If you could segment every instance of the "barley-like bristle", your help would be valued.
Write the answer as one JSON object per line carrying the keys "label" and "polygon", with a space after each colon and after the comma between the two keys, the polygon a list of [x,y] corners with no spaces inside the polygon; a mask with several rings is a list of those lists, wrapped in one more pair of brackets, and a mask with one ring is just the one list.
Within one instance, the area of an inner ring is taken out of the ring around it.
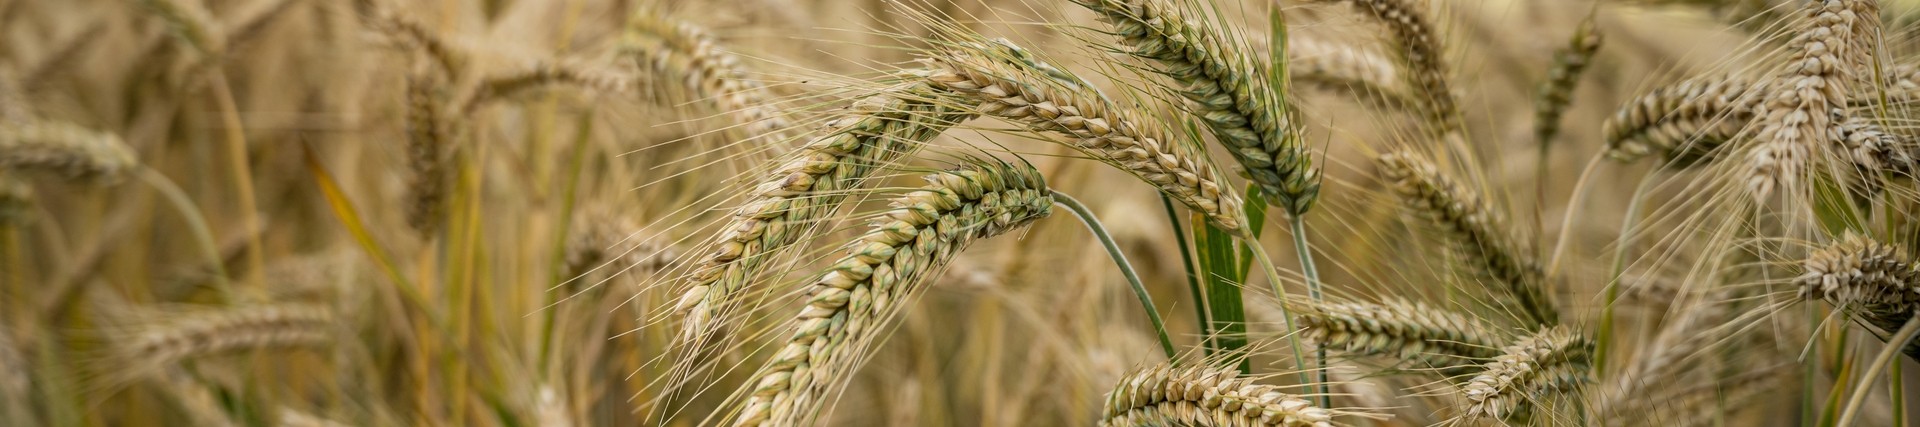
{"label": "barley-like bristle", "polygon": [[[1823,299],[1836,307],[1848,310],[1856,319],[1890,333],[1899,329],[1920,311],[1920,274],[1908,252],[1901,247],[1876,241],[1849,231],[1838,241],[1809,255],[1803,263],[1804,272],[1798,279],[1803,299]],[[1920,344],[1911,344],[1902,349],[1909,355],[1920,361]]]}
{"label": "barley-like bristle", "polygon": [[1162,0],[1072,0],[1078,4],[1100,14],[1132,55],[1158,63],[1162,71],[1185,88],[1180,93],[1192,102],[1191,112],[1206,124],[1219,142],[1224,144],[1275,206],[1283,207],[1290,215],[1302,215],[1314,205],[1321,184],[1320,175],[1299,137],[1301,131],[1275,88],[1270,87],[1253,60],[1231,50],[1220,30],[1206,24],[1186,19],[1175,7]]}
{"label": "barley-like bristle", "polygon": [[962,94],[979,101],[978,110],[983,114],[1021,123],[1036,131],[1056,133],[1073,140],[1071,146],[1093,157],[1116,166],[1155,186],[1169,197],[1206,216],[1223,229],[1240,235],[1245,222],[1241,201],[1205,159],[1167,135],[1163,130],[1134,111],[1048,83],[1045,77],[998,60],[975,54],[958,53],[929,61],[934,72],[926,78],[936,86]]}
{"label": "barley-like bristle", "polygon": [[1568,45],[1555,52],[1554,61],[1548,72],[1547,80],[1542,83],[1538,92],[1535,105],[1535,137],[1540,144],[1547,144],[1559,133],[1561,119],[1570,103],[1571,98],[1582,75],[1603,43],[1603,38],[1593,19],[1590,17],[1580,23]]}
{"label": "barley-like bristle", "polygon": [[1480,195],[1445,176],[1428,160],[1411,152],[1403,151],[1384,155],[1379,158],[1382,174],[1392,185],[1404,205],[1439,229],[1453,241],[1451,245],[1463,260],[1504,287],[1500,291],[1513,299],[1513,311],[1524,315],[1531,325],[1552,325],[1558,322],[1557,312],[1545,291],[1546,277],[1541,267],[1531,256],[1532,251],[1524,249],[1497,211],[1483,201]]}
{"label": "barley-like bristle", "polygon": [[0,169],[11,171],[38,170],[59,173],[69,178],[98,180],[112,182],[139,166],[134,152],[116,135],[62,122],[43,120],[35,120],[21,123],[0,124]]}
{"label": "barley-like bristle", "polygon": [[424,236],[433,235],[442,223],[450,176],[451,150],[456,138],[454,126],[446,106],[448,94],[442,78],[432,73],[418,73],[407,80],[405,121],[406,125],[409,178],[406,218],[409,225]]}
{"label": "barley-like bristle", "polygon": [[1797,181],[1814,152],[1827,149],[1832,110],[1846,106],[1854,79],[1869,66],[1876,48],[1879,14],[1878,2],[1874,0],[1821,0],[1808,3],[1804,10],[1806,15],[1792,42],[1793,53],[1781,71],[1781,81],[1767,97],[1757,136],[1760,144],[1748,154],[1748,188],[1756,199],[1766,199],[1776,187],[1793,185]]}
{"label": "barley-like bristle", "polygon": [[803,237],[817,222],[833,213],[845,199],[848,190],[858,187],[878,166],[888,164],[918,149],[920,144],[942,133],[948,128],[973,116],[971,112],[932,101],[942,96],[939,90],[922,83],[889,89],[855,102],[846,115],[825,123],[831,132],[810,141],[758,182],[712,243],[713,251],[703,256],[688,279],[688,287],[680,300],[680,310],[685,313],[682,339],[698,347],[706,344],[739,299],[736,293],[754,281],[760,266]]}
{"label": "barley-like bristle", "polygon": [[941,268],[973,242],[995,236],[1049,215],[1054,199],[1038,171],[1029,166],[982,161],[926,177],[929,185],[893,200],[894,209],[878,217],[869,232],[848,245],[849,253],[807,288],[806,304],[788,324],[792,331],[767,364],[746,386],[751,388],[734,425],[809,425],[818,408],[850,379],[858,364],[858,358],[888,327],[894,314],[922,288],[922,279]]}
{"label": "barley-like bristle", "polygon": [[1764,96],[1772,91],[1772,86],[1732,76],[1717,76],[1690,80],[1656,89],[1622,106],[1602,127],[1609,147],[1607,155],[1616,160],[1630,162],[1655,153],[1676,166],[1690,166],[1718,155],[1718,150],[1735,137],[1760,114],[1760,106]]}
{"label": "barley-like bristle", "polygon": [[1590,381],[1594,343],[1567,327],[1553,326],[1527,337],[1506,348],[1502,354],[1482,366],[1481,372],[1461,387],[1467,405],[1463,414],[1470,419],[1484,419],[1505,420],[1528,413],[1531,407],[1554,394],[1572,390]]}
{"label": "barley-like bristle", "polygon": [[1254,383],[1252,378],[1242,377],[1238,371],[1200,366],[1184,368],[1166,365],[1159,365],[1137,371],[1123,378],[1107,397],[1101,426],[1150,426],[1173,425],[1219,427],[1245,426],[1306,427],[1331,427],[1338,412],[1316,406],[1307,398],[1282,392],[1279,387]]}
{"label": "barley-like bristle", "polygon": [[[649,10],[635,11],[627,23],[627,33],[621,47],[624,55],[628,55],[646,69],[664,76],[680,76],[684,88],[696,96],[714,103],[719,110],[731,115],[742,124],[748,136],[784,141],[791,137],[790,126],[774,102],[774,97],[765,86],[754,79],[735,54],[729,52],[707,32],[688,22],[669,19]],[[654,39],[660,46],[644,41]]]}
{"label": "barley-like bristle", "polygon": [[1403,75],[1409,86],[1418,92],[1417,98],[1425,105],[1431,121],[1443,130],[1453,129],[1459,119],[1456,96],[1452,90],[1439,38],[1421,0],[1333,0],[1349,3],[1385,25],[1392,34],[1398,57],[1404,67]]}
{"label": "barley-like bristle", "polygon": [[1497,330],[1470,316],[1431,307],[1426,304],[1397,299],[1390,299],[1382,303],[1319,303],[1298,317],[1306,338],[1323,346],[1356,355],[1386,356],[1422,368],[1440,368],[1442,374],[1449,377],[1462,373],[1458,368],[1498,356],[1507,342],[1492,331]]}

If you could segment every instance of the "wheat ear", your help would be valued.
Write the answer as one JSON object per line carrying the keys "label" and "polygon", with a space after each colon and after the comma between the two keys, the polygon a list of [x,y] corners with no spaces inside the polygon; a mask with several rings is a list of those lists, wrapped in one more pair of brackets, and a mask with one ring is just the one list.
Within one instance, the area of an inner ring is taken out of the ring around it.
{"label": "wheat ear", "polygon": [[1334,418],[1339,412],[1315,406],[1306,398],[1285,393],[1277,386],[1254,384],[1252,378],[1242,377],[1238,371],[1197,366],[1184,368],[1166,365],[1159,365],[1136,371],[1124,377],[1107,397],[1101,426],[1146,426],[1173,425],[1229,427],[1236,426],[1330,427],[1335,425]]}
{"label": "wheat ear", "polygon": [[1328,303],[1316,305],[1301,313],[1298,319],[1306,337],[1322,346],[1344,351],[1356,355],[1386,356],[1423,367],[1440,369],[1442,374],[1449,377],[1466,373],[1459,368],[1498,356],[1506,343],[1490,326],[1471,316],[1431,307],[1423,303],[1390,298],[1382,303]]}
{"label": "wheat ear", "polygon": [[1346,90],[1369,96],[1393,107],[1415,105],[1407,94],[1398,71],[1391,60],[1374,52],[1339,43],[1335,43],[1304,37],[1288,37],[1287,68],[1292,82],[1317,85],[1331,89]]}
{"label": "wheat ear", "polygon": [[406,81],[405,110],[409,182],[407,189],[406,219],[409,225],[423,236],[429,236],[436,232],[442,222],[450,176],[451,148],[455,143],[456,129],[447,107],[448,89],[441,77],[434,73],[416,73]]}
{"label": "wheat ear", "polygon": [[[738,56],[728,51],[704,30],[688,22],[669,19],[652,11],[643,9],[634,13],[627,22],[625,35],[621,43],[622,53],[653,72],[665,76],[680,76],[684,88],[700,98],[707,100],[742,124],[747,134],[753,137],[766,137],[776,141],[785,141],[792,137],[789,124],[773,102],[775,98],[764,85],[753,79],[747,68],[742,65]],[[658,41],[658,47],[645,40]]]}
{"label": "wheat ear", "polygon": [[321,346],[331,342],[334,325],[338,320],[329,309],[314,305],[281,304],[179,315],[159,324],[141,325],[113,344],[117,361],[123,362],[114,369],[137,373],[156,372],[140,368],[161,369],[186,359],[241,350],[269,348],[297,348]]}
{"label": "wheat ear", "polygon": [[1380,156],[1381,173],[1390,182],[1405,206],[1442,231],[1452,241],[1454,250],[1479,271],[1502,285],[1501,292],[1511,298],[1518,307],[1508,307],[1525,316],[1530,325],[1550,325],[1558,323],[1558,314],[1545,291],[1546,274],[1531,255],[1532,251],[1523,249],[1511,230],[1494,209],[1483,201],[1480,195],[1443,175],[1433,163],[1413,152],[1401,151]]}
{"label": "wheat ear", "polygon": [[1797,181],[1812,153],[1827,147],[1832,110],[1844,107],[1849,99],[1850,87],[1860,72],[1870,66],[1878,30],[1879,6],[1876,0],[1819,0],[1805,6],[1805,20],[1798,28],[1794,39],[1790,44],[1795,49],[1780,73],[1781,81],[1767,97],[1757,136],[1762,143],[1748,154],[1748,189],[1756,199],[1765,199],[1778,186],[1791,185]]}
{"label": "wheat ear", "polygon": [[1502,354],[1482,366],[1482,371],[1461,387],[1467,405],[1463,414],[1470,419],[1484,419],[1507,420],[1527,414],[1533,405],[1556,393],[1572,390],[1589,381],[1594,344],[1568,327],[1554,326],[1542,330],[1507,347]]}
{"label": "wheat ear", "polygon": [[1540,85],[1535,104],[1535,138],[1542,144],[1549,143],[1560,131],[1561,119],[1570,103],[1575,88],[1604,41],[1604,37],[1599,31],[1593,18],[1589,17],[1581,22],[1568,44],[1555,52],[1553,64],[1549,69],[1547,79]]}
{"label": "wheat ear", "polygon": [[0,124],[0,168],[9,171],[39,170],[63,174],[68,178],[97,180],[112,182],[139,166],[135,153],[116,135],[63,122],[44,120],[32,120],[18,123]]}
{"label": "wheat ear", "polygon": [[571,61],[559,60],[555,61],[539,61],[512,72],[487,77],[482,79],[464,104],[464,111],[471,112],[492,101],[512,98],[543,88],[558,86],[568,86],[600,92],[622,93],[628,92],[635,77],[626,73],[621,73]]}
{"label": "wheat ear", "polygon": [[[1849,231],[1838,241],[1809,255],[1803,263],[1804,272],[1798,279],[1804,299],[1824,299],[1836,307],[1848,310],[1858,320],[1889,333],[1899,329],[1920,310],[1920,269],[1916,269],[1907,251],[1897,246],[1880,242]],[[1904,346],[1903,352],[1920,361],[1920,344]]]}
{"label": "wheat ear", "polygon": [[1301,133],[1276,89],[1270,86],[1250,58],[1233,53],[1220,30],[1201,22],[1190,21],[1165,0],[1072,0],[1102,16],[1131,55],[1158,63],[1162,71],[1185,88],[1180,93],[1192,102],[1190,111],[1204,122],[1220,143],[1224,144],[1275,206],[1279,206],[1296,216],[1308,212],[1319,195],[1320,173],[1297,136]]}
{"label": "wheat ear", "polygon": [[1443,130],[1453,129],[1458,118],[1457,100],[1451,86],[1438,35],[1420,0],[1334,0],[1348,3],[1380,22],[1393,34],[1392,43],[1396,45],[1396,56],[1403,65],[1403,76],[1409,86],[1418,92],[1418,98],[1425,105],[1430,120]]}
{"label": "wheat ear", "polygon": [[891,201],[894,208],[877,218],[871,230],[848,245],[850,252],[807,288],[805,305],[791,322],[787,341],[754,380],[735,425],[807,425],[836,387],[842,387],[859,364],[859,358],[885,329],[900,305],[912,300],[926,278],[936,273],[969,244],[1004,233],[1050,214],[1053,198],[1041,175],[1030,166],[978,161],[956,169],[927,176],[929,185]]}
{"label": "wheat ear", "polygon": [[921,145],[955,124],[973,117],[970,112],[937,101],[943,94],[923,83],[899,86],[856,101],[846,114],[827,123],[830,132],[807,143],[753,186],[745,200],[712,243],[714,248],[695,266],[679,304],[684,320],[682,340],[700,347],[719,329],[721,319],[739,299],[738,292],[754,280],[759,268],[839,207],[850,189],[858,187],[878,166],[888,164],[916,150]]}
{"label": "wheat ear", "polygon": [[1237,234],[1244,234],[1243,202],[1230,190],[1223,191],[1223,179],[1194,151],[1178,144],[1161,129],[1132,110],[1052,84],[1035,70],[1030,70],[976,54],[957,53],[929,60],[931,73],[926,79],[938,87],[968,96],[979,102],[978,109],[982,114],[1021,123],[1036,131],[1059,134],[1072,140],[1070,146],[1097,159],[1114,165],[1153,185],[1169,197],[1206,216],[1221,228]]}
{"label": "wheat ear", "polygon": [[1659,155],[1669,163],[1678,166],[1690,166],[1715,157],[1720,148],[1739,135],[1741,131],[1758,117],[1765,94],[1772,92],[1772,85],[1728,75],[1686,80],[1676,84],[1658,88],[1626,104],[1604,123],[1603,130],[1608,146],[1607,154],[1615,160],[1630,162],[1651,154]]}

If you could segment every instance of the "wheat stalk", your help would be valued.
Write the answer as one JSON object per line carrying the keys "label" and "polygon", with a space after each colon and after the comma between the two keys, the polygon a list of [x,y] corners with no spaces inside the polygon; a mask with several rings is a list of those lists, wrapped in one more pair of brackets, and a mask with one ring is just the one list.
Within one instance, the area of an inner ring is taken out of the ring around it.
{"label": "wheat stalk", "polygon": [[712,243],[715,248],[701,259],[687,279],[687,287],[680,300],[678,310],[684,313],[683,341],[702,347],[708,338],[719,331],[720,323],[740,297],[736,294],[754,280],[759,268],[783,249],[805,236],[807,230],[831,214],[847,196],[846,191],[858,187],[879,166],[893,162],[972,114],[961,108],[937,102],[942,94],[925,84],[910,84],[888,89],[855,102],[846,114],[827,123],[830,133],[811,140],[751,187],[750,193]]}
{"label": "wheat stalk", "polygon": [[1534,404],[1553,394],[1571,390],[1589,381],[1594,344],[1565,326],[1554,326],[1542,330],[1507,347],[1502,354],[1482,366],[1482,371],[1462,386],[1462,394],[1466,401],[1464,415],[1470,419],[1486,419],[1505,420],[1526,415]]}
{"label": "wheat stalk", "polygon": [[1779,75],[1781,81],[1766,98],[1757,136],[1761,144],[1748,153],[1748,189],[1757,200],[1767,198],[1776,186],[1792,185],[1798,180],[1812,152],[1826,148],[1829,143],[1827,130],[1831,123],[1831,110],[1846,105],[1855,78],[1871,64],[1878,30],[1879,6],[1876,0],[1823,0],[1809,3],[1804,9],[1806,16],[1790,45],[1796,47]]}
{"label": "wheat stalk", "polygon": [[1542,144],[1548,143],[1559,133],[1561,119],[1569,105],[1574,91],[1581,77],[1604,41],[1603,35],[1599,32],[1594,20],[1591,16],[1581,22],[1568,44],[1555,52],[1553,64],[1549,69],[1547,80],[1540,85],[1535,104],[1535,137]]}
{"label": "wheat stalk", "polygon": [[44,120],[34,120],[25,122],[0,125],[0,170],[16,171],[38,170],[59,173],[73,179],[87,179],[111,182],[139,166],[135,153],[118,136],[63,122]]}
{"label": "wheat stalk", "polygon": [[1250,58],[1240,54],[1227,43],[1220,29],[1187,18],[1163,0],[1072,0],[1078,4],[1100,14],[1132,55],[1158,63],[1162,71],[1182,86],[1181,94],[1192,102],[1191,113],[1200,118],[1269,197],[1269,202],[1295,216],[1306,213],[1316,200],[1320,186],[1320,174],[1299,139],[1300,131],[1280,96]]}
{"label": "wheat stalk", "polygon": [[1054,200],[1041,175],[1029,166],[981,161],[926,177],[929,185],[893,200],[894,209],[878,217],[869,232],[848,245],[850,252],[807,288],[805,305],[789,324],[793,332],[752,382],[735,425],[807,425],[834,388],[844,384],[859,364],[858,358],[888,326],[890,319],[903,303],[910,301],[922,286],[921,280],[939,270],[971,243],[995,236],[1049,215]]}
{"label": "wheat stalk", "polygon": [[1396,46],[1396,56],[1403,66],[1407,84],[1418,92],[1418,98],[1425,105],[1431,121],[1443,130],[1452,130],[1459,115],[1456,97],[1451,86],[1438,35],[1420,0],[1331,0],[1348,3],[1385,25],[1393,35],[1392,41]]}
{"label": "wheat stalk", "polygon": [[1334,426],[1334,417],[1345,413],[1315,406],[1306,398],[1285,393],[1277,386],[1254,384],[1252,378],[1242,377],[1238,371],[1199,366],[1183,368],[1167,365],[1159,365],[1136,371],[1124,377],[1107,397],[1101,426],[1154,426],[1158,425],[1327,427]]}
{"label": "wheat stalk", "polygon": [[1021,123],[1036,131],[1055,133],[1073,140],[1070,146],[1097,159],[1114,165],[1153,185],[1169,197],[1206,216],[1222,229],[1242,235],[1245,222],[1240,200],[1201,156],[1167,136],[1164,130],[1145,120],[1135,111],[1049,83],[1035,72],[978,54],[956,53],[927,61],[934,72],[926,77],[935,86],[971,97],[979,102],[978,109],[982,114]]}
{"label": "wheat stalk", "polygon": [[[666,76],[681,76],[683,87],[702,99],[709,100],[721,111],[734,116],[750,137],[767,137],[774,141],[786,141],[793,137],[790,126],[774,102],[775,98],[764,85],[754,80],[737,55],[727,51],[707,32],[689,22],[673,20],[644,9],[634,13],[626,23],[626,34],[621,43],[621,52],[651,72]],[[645,40],[657,40],[661,46],[650,44]]]}
{"label": "wheat stalk", "polygon": [[1620,108],[1602,127],[1609,148],[1607,154],[1615,160],[1630,162],[1651,154],[1657,154],[1671,164],[1684,167],[1713,158],[1721,147],[1738,136],[1760,113],[1760,106],[1766,93],[1772,92],[1773,85],[1728,75],[1686,80],[1676,84],[1655,89]]}
{"label": "wheat stalk", "polygon": [[1298,326],[1304,330],[1305,337],[1323,346],[1345,351],[1350,354],[1385,356],[1424,367],[1441,369],[1443,374],[1450,377],[1461,373],[1459,367],[1497,356],[1506,342],[1493,329],[1476,318],[1463,314],[1434,308],[1422,303],[1396,299],[1389,299],[1381,303],[1328,303],[1316,305],[1300,313]]}
{"label": "wheat stalk", "polygon": [[1408,150],[1382,155],[1379,160],[1383,177],[1389,181],[1405,206],[1445,233],[1452,241],[1454,250],[1477,270],[1503,285],[1502,292],[1513,299],[1515,311],[1524,315],[1530,325],[1549,325],[1558,323],[1558,314],[1545,291],[1546,274],[1532,256],[1532,251],[1524,249],[1502,218],[1475,192],[1456,183],[1439,172],[1438,168],[1428,160]]}

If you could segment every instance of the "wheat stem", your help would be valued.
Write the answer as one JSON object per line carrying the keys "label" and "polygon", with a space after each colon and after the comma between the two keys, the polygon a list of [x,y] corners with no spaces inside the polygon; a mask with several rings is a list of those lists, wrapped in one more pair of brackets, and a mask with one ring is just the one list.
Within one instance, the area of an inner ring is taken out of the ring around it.
{"label": "wheat stem", "polygon": [[1894,354],[1898,353],[1911,342],[1916,335],[1920,335],[1920,314],[1910,319],[1896,332],[1886,340],[1886,345],[1865,370],[1860,377],[1860,382],[1855,389],[1846,406],[1836,427],[1848,427],[1852,425],[1855,418],[1859,413],[1860,406],[1870,392],[1871,386],[1875,383],[1874,378],[1892,361]]}
{"label": "wheat stem", "polygon": [[1062,192],[1054,191],[1052,195],[1055,203],[1068,209],[1083,223],[1102,245],[1103,249],[1108,253],[1129,284],[1136,297],[1140,302],[1154,329],[1163,351],[1170,360],[1175,359],[1177,354],[1164,323],[1143,282],[1113,238],[1090,209],[1077,200]]}
{"label": "wheat stem", "polygon": [[[1294,215],[1288,218],[1291,231],[1293,244],[1296,251],[1309,292],[1310,299],[1316,304],[1322,303],[1323,299],[1320,280],[1311,249],[1307,239],[1304,216]],[[1328,384],[1328,378],[1326,370],[1326,361],[1327,349],[1323,346],[1317,348],[1313,364],[1308,368],[1317,372],[1319,384]],[[1325,407],[1331,407],[1331,393],[1321,393],[1320,398],[1320,406]],[[1247,243],[1251,245],[1258,245],[1257,240]]]}

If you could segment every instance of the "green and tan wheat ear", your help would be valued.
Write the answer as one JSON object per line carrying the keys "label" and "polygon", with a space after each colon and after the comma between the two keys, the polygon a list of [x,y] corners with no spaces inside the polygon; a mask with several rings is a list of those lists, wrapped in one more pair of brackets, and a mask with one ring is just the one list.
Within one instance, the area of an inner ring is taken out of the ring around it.
{"label": "green and tan wheat ear", "polygon": [[448,110],[448,89],[441,77],[434,73],[415,73],[406,81],[405,110],[409,182],[406,191],[407,208],[406,219],[410,227],[425,236],[433,235],[442,223],[451,172],[451,152],[456,138],[453,118]]}
{"label": "green and tan wheat ear", "polygon": [[1423,303],[1397,299],[1389,299],[1381,303],[1331,303],[1317,304],[1301,312],[1298,318],[1305,337],[1322,346],[1355,355],[1385,356],[1421,368],[1439,369],[1443,376],[1451,377],[1467,373],[1462,368],[1499,355],[1507,340],[1494,333],[1496,329],[1472,316],[1431,307]]}
{"label": "green and tan wheat ear", "polygon": [[791,127],[775,103],[775,96],[762,84],[754,79],[739,57],[723,48],[721,44],[705,31],[690,23],[669,18],[643,8],[630,16],[620,47],[621,53],[644,69],[662,76],[678,77],[682,87],[696,97],[713,103],[718,110],[730,115],[743,126],[747,136],[785,142],[792,137]]}
{"label": "green and tan wheat ear", "polygon": [[1555,394],[1571,391],[1590,381],[1594,343],[1566,326],[1552,326],[1520,340],[1505,349],[1504,353],[1483,365],[1480,372],[1464,385],[1461,392],[1465,400],[1464,416],[1470,419],[1484,419],[1505,420],[1526,416],[1532,406]]}
{"label": "green and tan wheat ear", "polygon": [[972,112],[937,100],[946,95],[924,83],[899,85],[856,101],[844,115],[826,123],[829,133],[812,139],[754,184],[744,201],[711,243],[713,250],[701,258],[687,280],[687,288],[678,301],[684,317],[682,340],[703,347],[718,330],[741,296],[736,294],[754,281],[760,268],[838,209],[850,189],[856,188],[878,168],[906,156],[953,125],[971,118]]}
{"label": "green and tan wheat ear", "polygon": [[1451,86],[1439,38],[1421,0],[1327,0],[1348,3],[1380,22],[1391,32],[1396,55],[1403,67],[1402,74],[1408,86],[1417,92],[1416,96],[1426,108],[1430,120],[1443,131],[1450,131],[1457,125],[1459,111],[1456,97]]}
{"label": "green and tan wheat ear", "polygon": [[[1837,307],[1848,311],[1856,320],[1873,326],[1888,334],[1899,329],[1920,311],[1920,275],[1907,251],[1901,247],[1877,241],[1849,231],[1838,241],[1809,255],[1803,263],[1804,272],[1798,279],[1803,299],[1822,299]],[[1901,350],[1910,357],[1920,361],[1920,344],[1911,344]]]}
{"label": "green and tan wheat ear", "polygon": [[1803,10],[1805,14],[1790,45],[1793,50],[1780,72],[1780,81],[1767,96],[1756,136],[1761,143],[1748,153],[1747,187],[1756,199],[1766,199],[1776,187],[1793,185],[1799,178],[1814,152],[1828,148],[1828,130],[1832,123],[1831,110],[1846,106],[1855,79],[1872,66],[1879,24],[1879,6],[1876,0],[1821,0],[1808,3]]}
{"label": "green and tan wheat ear", "polygon": [[1116,427],[1177,425],[1218,427],[1239,426],[1329,427],[1337,425],[1333,418],[1344,413],[1316,406],[1307,398],[1286,393],[1276,386],[1255,384],[1253,378],[1244,377],[1236,370],[1211,368],[1203,366],[1183,367],[1159,365],[1136,371],[1124,377],[1107,397],[1100,425]]}
{"label": "green and tan wheat ear", "polygon": [[1241,200],[1200,154],[1170,138],[1166,132],[1134,111],[1056,84],[1041,72],[980,54],[955,53],[926,61],[933,72],[926,78],[935,86],[967,96],[979,102],[977,109],[982,114],[1021,123],[1038,132],[1058,134],[1072,140],[1070,146],[1097,159],[1114,165],[1153,185],[1169,197],[1206,216],[1219,227],[1235,234],[1244,234],[1245,222]]}
{"label": "green and tan wheat ear", "polygon": [[[226,40],[224,32],[211,14],[195,0],[142,0],[143,4],[160,18],[166,21],[173,33],[195,49],[209,56],[220,56],[226,51]],[[189,1],[197,4],[183,4]]]}
{"label": "green and tan wheat ear", "polygon": [[1626,104],[1602,125],[1608,147],[1607,156],[1622,162],[1631,162],[1651,154],[1658,155],[1670,164],[1681,167],[1697,165],[1718,155],[1718,150],[1736,137],[1761,114],[1760,107],[1765,95],[1773,90],[1773,85],[1728,75],[1693,79],[1658,88]]}
{"label": "green and tan wheat ear", "polygon": [[561,60],[537,61],[516,71],[482,78],[464,105],[464,111],[471,112],[490,102],[514,98],[533,91],[556,86],[573,87],[601,92],[624,93],[629,91],[635,76],[572,61]]}
{"label": "green and tan wheat ear", "polygon": [[1568,45],[1556,51],[1546,79],[1539,88],[1535,104],[1535,121],[1534,126],[1536,140],[1543,144],[1549,143],[1560,131],[1561,119],[1569,105],[1573,94],[1582,76],[1601,47],[1605,37],[1599,31],[1593,17],[1589,16],[1577,28]]}
{"label": "green and tan wheat ear", "polygon": [[98,180],[111,183],[139,166],[135,153],[115,134],[98,131],[68,123],[48,120],[34,120],[20,123],[0,124],[0,170],[16,172],[39,171],[56,173],[72,179]]}
{"label": "green and tan wheat ear", "polygon": [[1272,87],[1251,59],[1236,52],[1219,29],[1202,22],[1187,20],[1175,7],[1164,0],[1072,0],[1100,15],[1120,38],[1128,54],[1157,63],[1161,71],[1183,87],[1181,94],[1192,102],[1189,111],[1202,120],[1220,143],[1224,144],[1273,204],[1296,216],[1309,211],[1316,200],[1321,184],[1320,173],[1300,139],[1300,130],[1278,88]]}
{"label": "green and tan wheat ear", "polygon": [[1514,305],[1506,308],[1525,317],[1528,324],[1537,326],[1558,324],[1558,314],[1545,290],[1547,279],[1542,268],[1512,231],[1494,208],[1485,203],[1480,195],[1443,175],[1433,163],[1409,150],[1382,155],[1379,159],[1382,175],[1391,185],[1405,206],[1444,233],[1452,242],[1451,248],[1476,270],[1501,284],[1499,292],[1511,298]]}
{"label": "green and tan wheat ear", "polygon": [[162,369],[184,360],[242,350],[277,348],[309,348],[327,345],[332,341],[334,324],[339,321],[328,308],[316,305],[298,304],[278,304],[182,314],[158,323],[138,325],[112,344],[117,364],[114,369],[134,374],[156,372],[148,369]]}
{"label": "green and tan wheat ear", "polygon": [[[1351,91],[1370,101],[1377,101],[1387,107],[1399,108],[1416,104],[1407,93],[1398,71],[1391,60],[1374,52],[1353,46],[1304,37],[1289,37],[1287,49],[1287,70],[1292,81],[1297,84],[1311,84],[1333,90]],[[1259,45],[1253,50],[1263,50]]]}
{"label": "green and tan wheat ear", "polygon": [[978,160],[963,167],[927,176],[928,185],[891,201],[894,208],[877,217],[871,230],[848,245],[850,252],[807,288],[805,305],[789,324],[793,331],[749,386],[735,425],[744,426],[811,424],[814,416],[857,369],[862,354],[884,332],[903,303],[912,301],[926,278],[938,272],[969,244],[1007,232],[1050,214],[1054,198],[1038,171],[1027,165]]}

